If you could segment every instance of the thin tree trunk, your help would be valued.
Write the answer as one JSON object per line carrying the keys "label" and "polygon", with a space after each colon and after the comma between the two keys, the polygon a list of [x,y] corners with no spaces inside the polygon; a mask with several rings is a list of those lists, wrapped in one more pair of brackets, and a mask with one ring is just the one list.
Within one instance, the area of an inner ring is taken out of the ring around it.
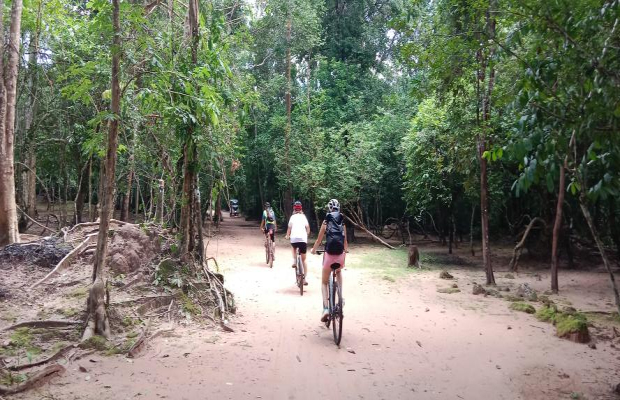
{"label": "thin tree trunk", "polygon": [[74,218],[73,222],[77,224],[78,223],[82,223],[82,218],[86,193],[86,186],[84,183],[85,180],[90,179],[88,175],[89,170],[86,163],[82,168],[80,174],[80,179],[78,185],[76,196],[74,200]]}
{"label": "thin tree trunk", "polygon": [[[482,72],[477,79],[485,79],[487,65],[489,70],[489,77],[487,90],[483,90],[482,109],[482,132],[478,139],[478,155],[481,169],[480,174],[480,190],[482,241],[483,263],[485,268],[487,285],[495,285],[495,281],[492,263],[489,234],[489,220],[488,181],[488,163],[484,153],[487,151],[488,143],[487,131],[491,120],[491,98],[494,86],[495,76],[495,70],[492,65],[488,65],[493,56],[493,48],[491,47],[489,56],[485,56],[483,50],[480,54],[481,70]],[[489,8],[487,12],[487,28],[489,37],[494,39],[496,22],[494,11],[494,0],[489,0]]]}
{"label": "thin tree trunk", "polygon": [[[137,223],[138,219],[140,206],[139,207],[141,194],[139,179],[138,176],[137,176],[134,171],[136,187],[135,189],[134,210],[134,223]],[[143,210],[146,214],[146,207],[143,207]]]}
{"label": "thin tree trunk", "polygon": [[89,159],[88,185],[88,219],[89,221],[93,221],[93,212],[92,203],[93,199],[92,186],[92,168],[93,156],[91,155]]}
{"label": "thin tree trunk", "polygon": [[164,209],[165,195],[165,182],[163,179],[159,179],[158,190],[157,202],[155,218],[157,224],[163,224]]}
{"label": "thin tree trunk", "polygon": [[287,222],[292,213],[292,185],[290,159],[290,145],[291,123],[291,110],[292,106],[291,93],[291,32],[292,28],[291,9],[291,5],[289,0],[287,10],[287,31],[286,35],[287,45],[286,57],[287,73],[287,85],[285,97],[286,106],[287,120],[285,131],[285,154],[286,176],[286,182],[284,198],[284,209]]}
{"label": "thin tree trunk", "polygon": [[182,198],[181,207],[180,230],[181,235],[180,242],[180,252],[182,259],[186,258],[191,250],[191,224],[192,220],[191,215],[191,211],[193,204],[193,192],[192,187],[193,181],[193,177],[190,164],[190,158],[193,153],[192,149],[193,145],[191,138],[185,142],[183,153],[183,175]]}
{"label": "thin tree trunk", "polygon": [[22,179],[22,189],[23,209],[27,215],[35,217],[37,213],[36,206],[36,141],[32,128],[32,124],[37,111],[37,91],[38,87],[37,82],[37,57],[39,50],[39,39],[41,27],[41,23],[42,7],[43,1],[39,0],[37,10],[36,25],[29,42],[28,71],[26,87],[27,95],[27,104],[24,121],[25,122],[24,129],[25,141],[24,139],[25,154],[24,163],[29,167],[23,172]]}
{"label": "thin tree trunk", "polygon": [[[0,246],[19,242],[17,210],[15,200],[14,151],[14,137],[16,90],[20,53],[20,44],[21,20],[23,5],[21,0],[13,0],[11,10],[8,44],[7,46],[0,46],[0,72],[1,76],[0,83]],[[4,38],[5,30],[3,20],[3,12],[0,10],[0,37]],[[0,4],[0,9],[4,9],[4,0]],[[8,64],[4,65],[5,56]],[[8,58],[4,55],[8,51]]]}
{"label": "thin tree trunk", "polygon": [[107,338],[111,335],[109,320],[105,302],[104,290],[105,286],[103,279],[108,247],[108,238],[110,217],[114,206],[115,180],[115,174],[118,144],[118,131],[120,115],[120,103],[121,99],[120,84],[121,33],[120,26],[120,0],[112,0],[113,8],[112,18],[113,32],[113,43],[111,47],[112,64],[111,93],[111,112],[114,118],[109,121],[109,127],[104,176],[105,180],[105,192],[102,203],[98,235],[98,240],[92,277],[93,283],[89,293],[88,308],[89,317],[83,339],[87,339],[93,335],[101,335]]}
{"label": "thin tree trunk", "polygon": [[556,208],[555,219],[553,228],[552,239],[551,271],[551,289],[553,293],[558,293],[559,289],[558,272],[558,265],[559,261],[558,252],[558,247],[561,231],[563,208],[565,193],[565,170],[567,166],[568,158],[567,156],[560,167],[560,171],[558,197]]}

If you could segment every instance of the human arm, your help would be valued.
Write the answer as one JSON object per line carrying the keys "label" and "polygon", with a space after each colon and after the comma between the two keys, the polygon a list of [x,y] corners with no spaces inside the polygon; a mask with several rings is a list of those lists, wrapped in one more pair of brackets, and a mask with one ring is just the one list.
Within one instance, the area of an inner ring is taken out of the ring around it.
{"label": "human arm", "polygon": [[265,212],[263,212],[262,216],[261,223],[260,227],[261,231],[264,231],[266,218],[265,217]]}
{"label": "human arm", "polygon": [[344,250],[347,254],[349,250],[347,235],[347,233],[346,226],[343,226],[344,238]]}
{"label": "human arm", "polygon": [[326,223],[324,222],[321,226],[318,236],[311,250],[311,253],[313,254],[317,253],[316,252],[317,247],[321,244],[323,238],[326,230]]}
{"label": "human arm", "polygon": [[292,224],[290,220],[289,222],[288,227],[285,237],[285,238],[287,241],[290,237],[291,232],[292,228]]}

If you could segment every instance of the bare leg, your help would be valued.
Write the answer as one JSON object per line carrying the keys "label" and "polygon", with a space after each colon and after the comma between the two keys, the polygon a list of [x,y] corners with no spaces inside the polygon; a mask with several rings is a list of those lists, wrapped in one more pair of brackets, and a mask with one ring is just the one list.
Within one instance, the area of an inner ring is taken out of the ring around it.
{"label": "bare leg", "polygon": [[291,246],[293,260],[292,265],[294,268],[296,265],[296,249],[292,247]]}
{"label": "bare leg", "polygon": [[322,271],[322,285],[323,303],[323,307],[324,309],[328,308],[328,288],[329,278],[331,271],[330,267],[327,267],[323,266]]}
{"label": "bare leg", "polygon": [[302,253],[301,255],[302,263],[304,274],[304,281],[305,285],[307,283],[308,271],[306,260],[306,254]]}

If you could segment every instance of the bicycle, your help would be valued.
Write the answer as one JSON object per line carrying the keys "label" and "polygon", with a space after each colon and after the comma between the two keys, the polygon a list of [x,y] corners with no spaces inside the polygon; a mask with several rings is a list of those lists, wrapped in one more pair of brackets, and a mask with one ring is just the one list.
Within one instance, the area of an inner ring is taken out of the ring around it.
{"label": "bicycle", "polygon": [[275,243],[272,242],[270,236],[269,231],[265,231],[265,247],[266,263],[271,269],[273,266],[273,256]]}
{"label": "bicycle", "polygon": [[[335,263],[331,265],[332,272],[330,275],[328,287],[328,300],[329,314],[326,322],[325,322],[327,329],[332,325],[334,340],[336,345],[340,345],[342,337],[343,311],[344,303],[342,297],[342,288],[338,281],[338,276],[336,272],[340,267],[341,264]],[[323,250],[317,250],[316,254],[322,254],[326,252]]]}
{"label": "bicycle", "polygon": [[299,288],[300,292],[300,295],[303,296],[304,289],[305,273],[302,259],[298,247],[296,250],[296,266],[295,270],[296,276],[296,283]]}

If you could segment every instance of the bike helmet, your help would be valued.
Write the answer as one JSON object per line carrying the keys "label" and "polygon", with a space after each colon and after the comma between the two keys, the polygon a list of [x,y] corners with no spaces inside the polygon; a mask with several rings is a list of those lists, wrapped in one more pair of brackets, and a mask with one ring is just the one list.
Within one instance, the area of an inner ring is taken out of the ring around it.
{"label": "bike helmet", "polygon": [[296,211],[301,211],[302,209],[302,203],[299,201],[295,201],[293,205],[293,209]]}
{"label": "bike helmet", "polygon": [[266,208],[270,207],[270,203],[269,202],[265,202],[264,207]]}
{"label": "bike helmet", "polygon": [[339,211],[340,209],[340,205],[337,199],[331,199],[328,203],[328,208],[330,212],[335,211]]}

